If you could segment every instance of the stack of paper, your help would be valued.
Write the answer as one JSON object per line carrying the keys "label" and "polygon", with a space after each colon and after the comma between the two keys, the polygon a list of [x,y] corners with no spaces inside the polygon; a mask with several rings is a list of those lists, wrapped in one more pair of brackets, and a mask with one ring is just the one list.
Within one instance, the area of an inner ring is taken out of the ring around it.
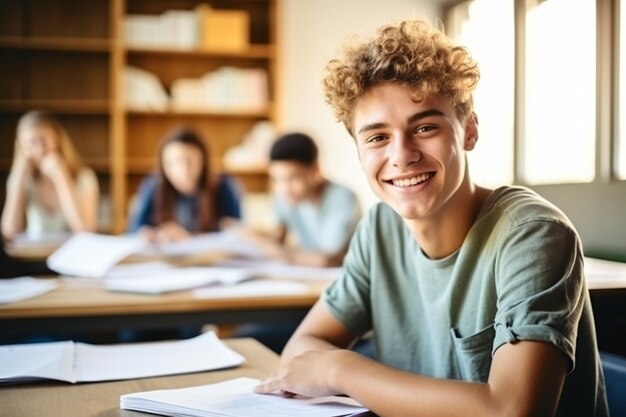
{"label": "stack of paper", "polygon": [[58,284],[56,280],[44,279],[38,279],[31,277],[17,277],[19,278],[6,279],[0,281],[0,304],[15,302],[38,296],[57,288]]}
{"label": "stack of paper", "polygon": [[585,257],[584,263],[584,268],[587,284],[590,289],[626,288],[626,263]]}
{"label": "stack of paper", "polygon": [[176,268],[165,264],[159,269],[159,263],[120,265],[109,272],[105,277],[103,285],[107,290],[154,294],[185,290],[214,284],[227,285],[232,285],[251,278],[253,274],[250,270],[239,268],[199,267]]}
{"label": "stack of paper", "polygon": [[238,378],[229,381],[208,385],[178,389],[151,391],[122,395],[120,399],[120,408],[168,416],[184,416],[193,417],[197,416],[244,417],[274,417],[278,416],[303,417],[328,417],[354,415],[368,411],[349,397],[297,398],[288,398],[276,395],[262,395],[253,393],[253,388],[261,381],[250,378]]}
{"label": "stack of paper", "polygon": [[0,346],[0,383],[17,382],[44,379],[52,379],[70,382],[84,382],[131,379],[213,370],[238,366],[245,361],[243,357],[223,344],[212,331],[194,338],[181,341],[141,343],[110,345],[93,345],[81,343],[75,343],[71,341]]}

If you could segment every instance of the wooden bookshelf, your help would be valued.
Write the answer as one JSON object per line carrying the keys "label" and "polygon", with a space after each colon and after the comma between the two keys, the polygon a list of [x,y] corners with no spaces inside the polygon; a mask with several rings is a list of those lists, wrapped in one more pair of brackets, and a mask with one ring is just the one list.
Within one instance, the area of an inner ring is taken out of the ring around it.
{"label": "wooden bookshelf", "polygon": [[[0,135],[8,139],[9,146],[0,146],[0,204],[4,201],[4,185],[11,163],[16,124],[21,114],[34,109],[46,110],[56,114],[68,130],[84,161],[98,173],[101,191],[110,204],[111,232],[122,232],[125,227],[129,203],[141,178],[155,168],[155,156],[159,142],[169,130],[184,125],[195,129],[208,141],[215,170],[221,170],[221,156],[232,146],[237,145],[256,122],[267,120],[277,123],[276,100],[277,59],[279,54],[276,45],[277,0],[28,0],[30,1],[0,1]],[[123,70],[128,64],[155,74],[168,92],[176,79],[197,77],[224,66],[240,68],[264,68],[268,74],[270,102],[266,108],[217,110],[174,109],[163,111],[132,110],[123,101]],[[216,9],[233,9],[246,11],[250,17],[250,46],[239,51],[210,50],[205,48],[182,49],[127,46],[123,32],[125,17],[136,14],[157,15],[169,10],[191,10],[205,3]],[[267,176],[263,167],[233,172],[251,192],[267,188]]]}

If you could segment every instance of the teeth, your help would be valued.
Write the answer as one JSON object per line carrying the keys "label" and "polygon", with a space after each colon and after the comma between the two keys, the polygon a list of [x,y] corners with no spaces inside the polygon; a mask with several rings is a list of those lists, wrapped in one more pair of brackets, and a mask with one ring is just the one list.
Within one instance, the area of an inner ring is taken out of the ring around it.
{"label": "teeth", "polygon": [[394,186],[402,187],[406,187],[420,183],[425,181],[429,179],[430,178],[430,174],[425,173],[409,178],[391,180]]}

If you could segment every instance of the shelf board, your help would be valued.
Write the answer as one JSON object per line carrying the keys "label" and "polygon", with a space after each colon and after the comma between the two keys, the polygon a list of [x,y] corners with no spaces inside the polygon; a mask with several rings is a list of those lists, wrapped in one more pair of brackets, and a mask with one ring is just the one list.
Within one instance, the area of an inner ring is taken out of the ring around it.
{"label": "shelf board", "polygon": [[129,116],[150,116],[161,117],[165,116],[170,117],[208,117],[221,118],[226,117],[239,118],[243,117],[258,118],[269,118],[271,105],[264,109],[259,109],[207,110],[177,110],[155,111],[128,109],[126,111]]}
{"label": "shelf board", "polygon": [[152,172],[156,167],[156,157],[128,157],[126,166],[128,174],[146,174]]}
{"label": "shelf board", "polygon": [[35,109],[42,109],[56,113],[75,114],[100,114],[105,115],[109,113],[110,109],[110,102],[106,100],[57,99],[0,99],[0,112],[23,112]]}
{"label": "shelf board", "polygon": [[232,167],[228,166],[224,168],[224,171],[234,175],[247,176],[253,176],[268,177],[268,167],[264,166],[254,165],[255,166],[246,167],[242,166],[238,167]]}
{"label": "shelf board", "polygon": [[111,48],[112,43],[110,39],[102,38],[73,38],[59,37],[55,38],[43,37],[0,36],[0,48],[8,49],[27,50],[40,50],[63,51],[86,52],[109,52]]}
{"label": "shelf board", "polygon": [[128,46],[126,52],[132,55],[152,55],[193,57],[202,58],[233,58],[256,59],[270,59],[275,57],[275,49],[273,45],[263,45],[258,44],[250,45],[247,49],[240,51],[226,51],[203,49],[166,48],[150,47]]}

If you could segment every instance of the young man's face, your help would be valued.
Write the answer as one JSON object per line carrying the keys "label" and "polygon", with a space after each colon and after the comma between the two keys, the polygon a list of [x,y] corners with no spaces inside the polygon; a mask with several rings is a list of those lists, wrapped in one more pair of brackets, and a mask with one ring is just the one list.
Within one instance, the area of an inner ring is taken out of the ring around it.
{"label": "young man's face", "polygon": [[317,175],[317,165],[309,166],[301,163],[290,161],[272,161],[269,166],[268,170],[273,192],[288,205],[295,205],[309,198],[315,188]]}
{"label": "young man's face", "polygon": [[433,99],[414,102],[408,89],[398,84],[386,83],[372,88],[356,101],[353,119],[353,127],[362,168],[372,189],[381,200],[389,205],[403,218],[419,220],[435,216],[457,191],[463,182],[465,171],[465,151],[473,150],[477,137],[477,128],[474,116],[461,120],[450,103],[444,99]]}

